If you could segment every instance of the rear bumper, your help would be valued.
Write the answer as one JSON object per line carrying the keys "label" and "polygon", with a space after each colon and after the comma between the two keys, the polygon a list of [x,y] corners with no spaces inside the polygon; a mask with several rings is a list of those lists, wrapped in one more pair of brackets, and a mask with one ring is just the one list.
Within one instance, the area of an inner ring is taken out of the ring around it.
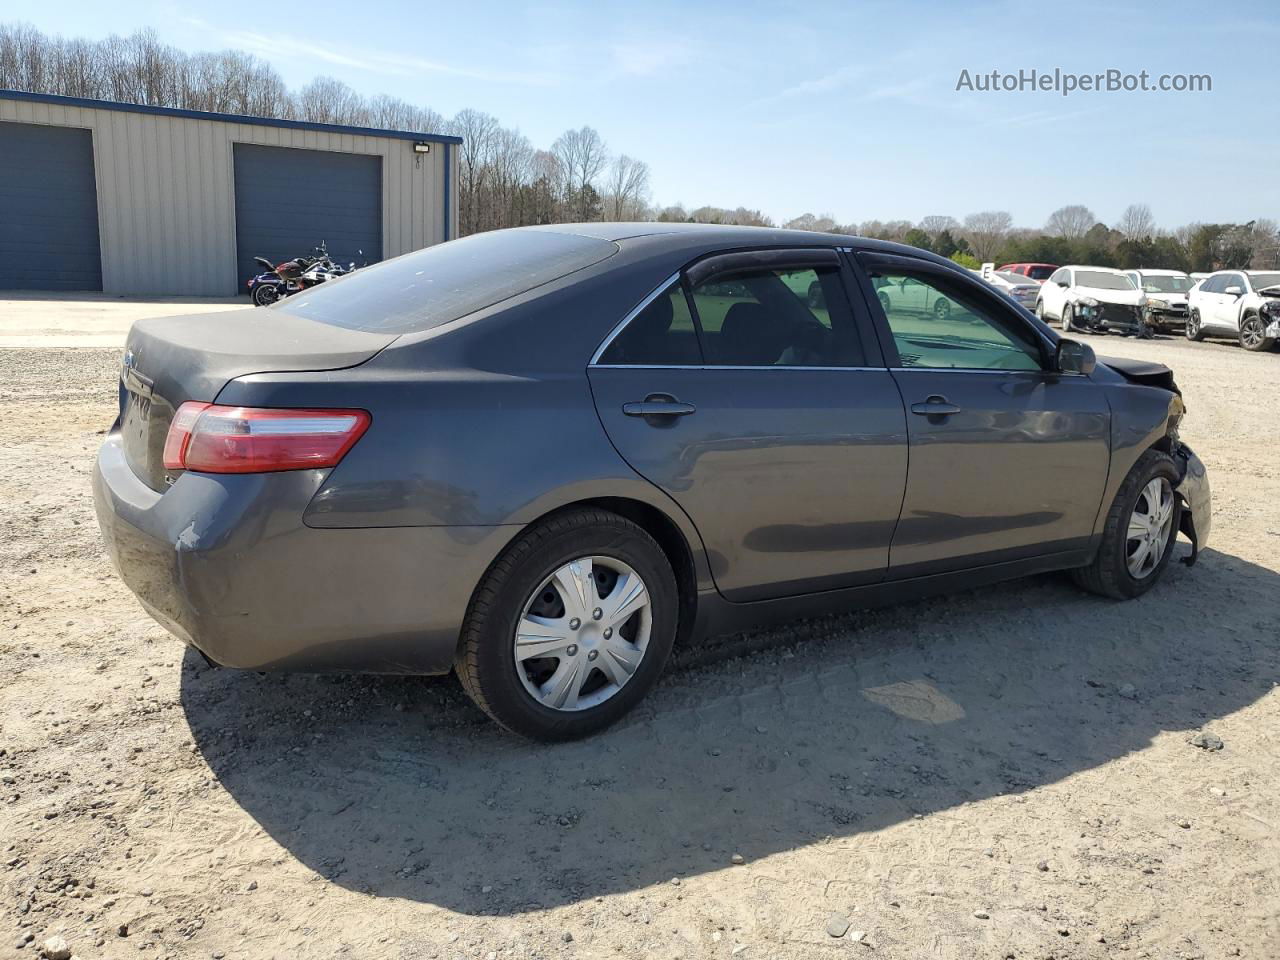
{"label": "rear bumper", "polygon": [[518,527],[419,527],[320,529],[305,526],[302,514],[329,472],[322,470],[250,475],[183,474],[162,494],[149,489],[126,464],[118,434],[113,433],[101,447],[93,479],[95,505],[106,546],[121,577],[156,621],[221,665],[240,668],[418,674],[443,673],[451,668],[461,622],[475,584]]}

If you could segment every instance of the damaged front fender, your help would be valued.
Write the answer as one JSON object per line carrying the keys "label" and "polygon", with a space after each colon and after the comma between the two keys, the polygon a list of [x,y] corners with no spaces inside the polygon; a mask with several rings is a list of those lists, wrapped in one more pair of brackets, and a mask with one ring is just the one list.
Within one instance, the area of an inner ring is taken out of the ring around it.
{"label": "damaged front fender", "polygon": [[1173,451],[1173,457],[1183,476],[1174,490],[1184,501],[1180,528],[1192,544],[1192,553],[1182,561],[1189,566],[1193,566],[1209,537],[1212,519],[1211,492],[1206,470],[1202,462],[1191,449],[1181,442],[1176,442]]}

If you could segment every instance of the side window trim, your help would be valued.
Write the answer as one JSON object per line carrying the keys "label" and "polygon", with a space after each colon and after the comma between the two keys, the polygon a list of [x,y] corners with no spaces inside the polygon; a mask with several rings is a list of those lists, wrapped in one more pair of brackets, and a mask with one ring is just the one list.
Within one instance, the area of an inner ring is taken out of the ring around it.
{"label": "side window trim", "polygon": [[[597,348],[588,362],[588,366],[601,366],[600,359],[614,341],[630,323],[634,319],[659,297],[668,291],[673,284],[682,283],[682,273],[676,272],[661,282],[619,321]],[[682,292],[688,297],[687,290],[682,286]],[[701,337],[699,336],[699,346],[701,354]]]}
{"label": "side window trim", "polygon": [[793,247],[789,248],[773,248],[713,253],[688,264],[683,270],[690,290],[716,277],[727,274],[757,270],[807,269],[828,266],[834,267],[839,265],[839,256],[835,249],[830,247]]}
{"label": "side window trim", "polygon": [[[858,274],[864,297],[875,319],[876,332],[890,370],[919,369],[903,367],[897,345],[869,276],[876,269],[898,269],[933,275],[958,284],[973,293],[977,300],[993,312],[1001,314],[1017,324],[1040,346],[1041,374],[1048,372],[1050,359],[1053,355],[1056,344],[1040,330],[988,289],[984,283],[966,272],[954,271],[946,267],[914,257],[868,251],[854,251],[850,259]],[[1027,374],[1037,371],[989,370],[963,368],[928,368],[936,372],[979,373]]]}

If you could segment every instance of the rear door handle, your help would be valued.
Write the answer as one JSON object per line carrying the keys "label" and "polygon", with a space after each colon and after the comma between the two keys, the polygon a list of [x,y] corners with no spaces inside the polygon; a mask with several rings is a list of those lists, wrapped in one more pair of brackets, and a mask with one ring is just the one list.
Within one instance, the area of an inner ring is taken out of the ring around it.
{"label": "rear door handle", "polygon": [[643,401],[627,402],[623,404],[622,410],[625,415],[635,417],[675,417],[693,414],[697,410],[694,404],[680,401],[668,394],[651,394]]}
{"label": "rear door handle", "polygon": [[928,398],[926,402],[912,404],[910,409],[913,414],[929,416],[944,416],[960,413],[962,408],[948,402],[944,396],[934,395]]}

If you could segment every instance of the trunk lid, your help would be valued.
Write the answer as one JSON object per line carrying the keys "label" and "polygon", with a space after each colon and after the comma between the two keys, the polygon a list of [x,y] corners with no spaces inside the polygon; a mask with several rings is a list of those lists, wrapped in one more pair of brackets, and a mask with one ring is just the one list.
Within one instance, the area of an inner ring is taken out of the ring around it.
{"label": "trunk lid", "polygon": [[125,456],[136,475],[155,491],[163,491],[167,485],[162,455],[165,439],[176,409],[187,400],[212,402],[231,379],[255,373],[329,370],[361,365],[395,340],[397,335],[342,328],[313,321],[283,311],[249,308],[240,311],[142,320],[135,323],[128,336],[120,383],[120,427]]}

